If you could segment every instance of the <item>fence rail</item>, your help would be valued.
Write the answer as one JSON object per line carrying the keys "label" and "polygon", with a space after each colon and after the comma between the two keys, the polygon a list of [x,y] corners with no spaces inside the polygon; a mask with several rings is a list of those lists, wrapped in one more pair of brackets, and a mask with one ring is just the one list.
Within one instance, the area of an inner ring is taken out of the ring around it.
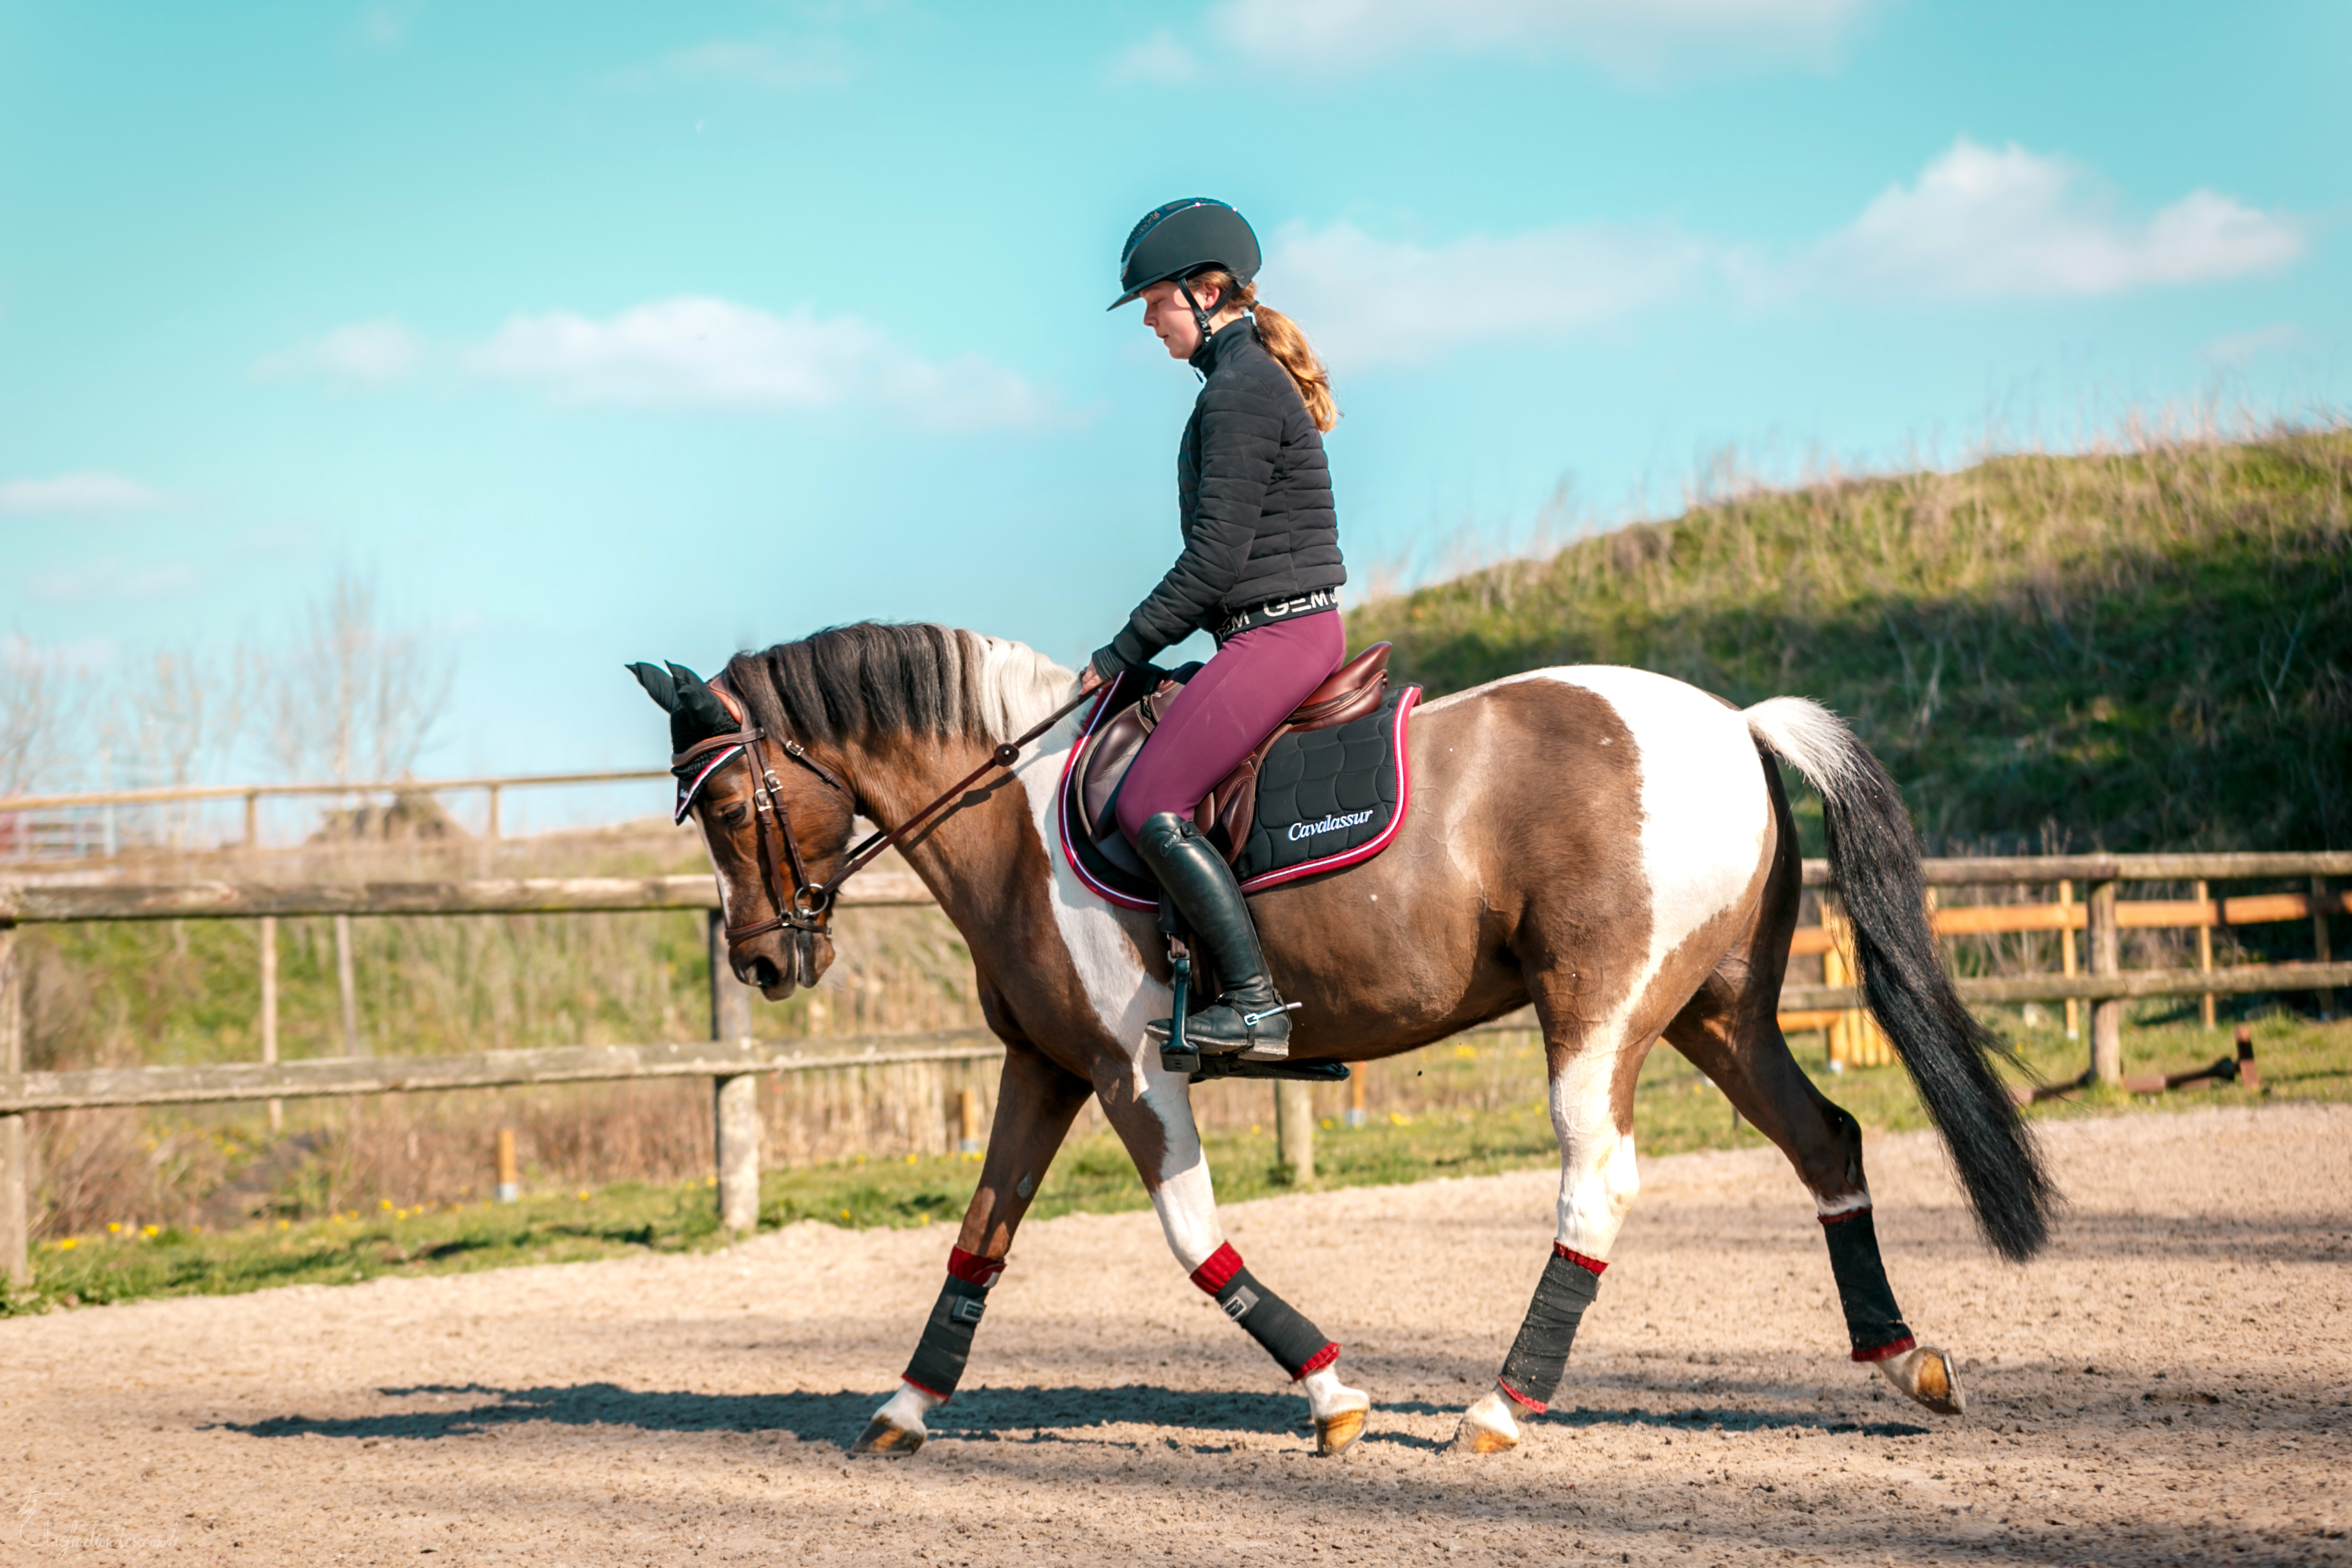
{"label": "fence rail", "polygon": [[[1003,1049],[977,1029],[812,1041],[751,1040],[750,993],[727,973],[715,885],[708,875],[340,883],[197,883],[145,886],[69,873],[0,883],[0,1264],[16,1283],[28,1279],[26,1113],[75,1109],[250,1101],[690,1076],[713,1081],[720,1217],[730,1228],[747,1228],[756,1215],[760,1134],[753,1088],[758,1074],[990,1059]],[[264,1055],[274,1058],[274,920],[289,916],[428,916],[704,910],[712,956],[712,1040],[696,1043],[566,1047],[434,1057],[369,1057],[58,1072],[22,1071],[21,968],[15,961],[13,926],[79,921],[257,919],[263,923]],[[2352,905],[2326,879],[2352,874],[2352,852],[2307,853],[2118,855],[1945,859],[1924,862],[1927,886],[2056,886],[2057,904],[1961,906],[1931,911],[1942,935],[2055,932],[2063,941],[2062,974],[1958,979],[1961,998],[1981,1004],[2055,1000],[2093,1003],[2090,1082],[2120,1081],[2120,1003],[2128,998],[2197,995],[2216,996],[2352,987],[2352,965],[2332,962],[2326,920]],[[1783,1027],[1830,1027],[1832,1061],[1893,1060],[1882,1038],[1873,1046],[1841,914],[1825,901],[1823,925],[1794,933],[1791,955],[1822,954],[1831,984],[1783,986]],[[2209,938],[2213,928],[2311,920],[2315,961],[2213,968]],[[2199,969],[2123,972],[2118,936],[2124,927],[2198,929]],[[845,890],[844,906],[912,906],[933,902],[917,877],[880,872]],[[338,786],[334,789],[428,789],[661,777],[644,773]],[[2206,881],[2309,877],[2310,892],[2210,898]],[[2197,882],[2196,899],[2125,903],[2115,896],[2121,882]],[[309,792],[315,787],[278,786],[216,789],[227,795]],[[1832,886],[1826,862],[1805,862],[1805,885]],[[1517,1015],[1476,1027],[1483,1033],[1532,1026]],[[2076,933],[2089,940],[2089,973],[2077,972]],[[0,801],[0,812],[48,802],[31,797]],[[158,799],[170,792],[123,791],[113,798]]]}
{"label": "fence rail", "polygon": [[486,839],[496,840],[500,837],[500,806],[503,791],[514,789],[655,780],[670,777],[666,769],[624,769],[565,773],[465,777],[450,779],[301,783],[164,786],[79,793],[0,797],[0,823],[30,813],[236,800],[243,800],[243,841],[248,848],[259,844],[258,806],[262,800],[308,796],[407,796],[481,790],[487,795]]}
{"label": "fence rail", "polygon": [[0,1114],[162,1104],[206,1103],[684,1077],[708,1077],[984,1060],[1002,1055],[1003,1048],[983,1028],[813,1040],[738,1040],[663,1044],[562,1047],[422,1057],[331,1058],[274,1063],[244,1063],[20,1073],[0,1077]]}
{"label": "fence rail", "polygon": [[[373,916],[713,910],[720,904],[709,874],[633,878],[547,878],[436,882],[289,883],[210,882],[145,885],[51,878],[37,883],[0,883],[0,924],[321,915]],[[843,889],[841,906],[908,906],[932,904],[931,894],[912,873],[869,872]]]}

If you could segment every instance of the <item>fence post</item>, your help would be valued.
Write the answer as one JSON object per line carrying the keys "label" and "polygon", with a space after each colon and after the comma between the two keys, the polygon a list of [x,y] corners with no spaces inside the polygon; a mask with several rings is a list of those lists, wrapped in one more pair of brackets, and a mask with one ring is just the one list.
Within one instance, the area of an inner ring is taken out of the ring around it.
{"label": "fence post", "polygon": [[1311,1184],[1315,1179],[1315,1125],[1311,1082],[1279,1079],[1276,1082],[1276,1119],[1280,1163],[1287,1179],[1294,1185]]}
{"label": "fence post", "polygon": [[[2315,962],[2326,964],[2332,962],[2327,903],[2329,898],[2327,878],[2322,874],[2310,877],[2310,888]],[[2323,988],[2317,992],[2319,1018],[2324,1021],[2331,1021],[2334,1016],[2335,991],[2331,988]]]}
{"label": "fence post", "polygon": [[[259,918],[259,972],[260,988],[259,1030],[261,1059],[265,1064],[275,1064],[278,1060],[278,916],[265,915]],[[268,1124],[273,1135],[283,1131],[283,1101],[273,1098],[266,1103]]]}
{"label": "fence post", "polygon": [[[2200,973],[2210,973],[2212,967],[2212,947],[2211,934],[2214,918],[2208,881],[2200,880],[2195,883],[2195,898],[2200,906],[2198,934],[2199,967]],[[2201,998],[2201,1019],[2203,1028],[2210,1030],[2216,1027],[2216,996],[2206,992]]]}
{"label": "fence post", "polygon": [[[1822,921],[1828,943],[1822,956],[1823,986],[1835,988],[1851,984],[1853,977],[1847,973],[1842,916],[1833,898],[1825,894],[1822,900]],[[1828,1071],[1842,1073],[1850,1062],[1853,1009],[1841,1009],[1825,1033]]]}
{"label": "fence post", "polygon": [[[745,1073],[715,1076],[713,1105],[718,1207],[722,1228],[744,1233],[757,1228],[761,1129],[755,1074]],[[748,1039],[751,1034],[751,989],[734,977],[729,960],[723,912],[710,911],[706,925],[710,972],[711,1038],[722,1041]]]}
{"label": "fence post", "polygon": [[[2067,914],[2061,927],[2062,974],[2070,979],[2078,973],[2077,946],[2071,914]],[[2078,999],[2071,997],[2064,999],[2065,1036],[2070,1040],[2079,1039],[2080,1006]],[[2071,910],[2074,903],[2074,883],[2070,880],[2061,880],[2058,884],[2059,904],[2062,909]]]}
{"label": "fence post", "polygon": [[257,823],[258,793],[255,791],[247,791],[243,798],[244,814],[244,829],[243,848],[251,851],[258,848]]}
{"label": "fence post", "polygon": [[495,1197],[497,1203],[505,1204],[519,1202],[520,1194],[515,1135],[511,1127],[499,1127],[496,1135],[496,1176]]}
{"label": "fence post", "polygon": [[975,1154],[982,1152],[982,1144],[979,1092],[971,1087],[958,1090],[958,1131],[957,1150],[958,1154]]}
{"label": "fence post", "polygon": [[347,913],[333,915],[333,925],[342,1039],[343,1054],[348,1057],[360,1057],[369,1054],[360,1029],[356,989],[352,917]]}
{"label": "fence post", "polygon": [[[2086,915],[2091,950],[2091,969],[2094,977],[2109,977],[2120,974],[2120,941],[2116,907],[2116,883],[2111,878],[2092,883]],[[2095,998],[2092,1009],[2091,1079],[2095,1083],[2116,1083],[2122,1078],[2120,1031],[2123,1003],[2118,998]]]}
{"label": "fence post", "polygon": [[[10,1288],[22,1288],[30,1285],[28,1142],[26,1118],[21,1114],[0,1116],[0,1262]],[[20,964],[15,927],[0,925],[0,1071],[12,1075],[23,1071]]]}

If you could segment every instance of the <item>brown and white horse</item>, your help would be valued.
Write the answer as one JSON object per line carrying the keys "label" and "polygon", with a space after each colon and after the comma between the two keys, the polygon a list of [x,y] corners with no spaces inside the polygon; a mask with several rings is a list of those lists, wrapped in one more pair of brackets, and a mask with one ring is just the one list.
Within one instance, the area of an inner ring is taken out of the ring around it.
{"label": "brown and white horse", "polygon": [[[1916,839],[1885,771],[1843,724],[1811,701],[1780,696],[1742,711],[1680,681],[1632,668],[1589,666],[1533,671],[1424,705],[1410,728],[1413,808],[1391,847],[1367,864],[1265,892],[1251,902],[1283,996],[1299,1002],[1293,1058],[1363,1061],[1411,1051],[1532,1003],[1547,1045],[1550,1108],[1562,1157],[1554,1255],[1496,1388],[1464,1415],[1460,1446],[1490,1452],[1517,1442],[1513,1410],[1542,1410],[1637,1189],[1632,1099],[1643,1057],[1661,1038],[1688,1057],[1789,1159],[1818,1204],[1854,1352],[1915,1400],[1948,1414],[1963,1405],[1948,1356],[1916,1343],[1896,1312],[1872,1232],[1858,1124],[1822,1096],[1791,1058],[1775,1014],[1800,896],[1800,849],[1774,757],[1798,769],[1823,797],[1832,871],[1856,936],[1868,1000],[1915,1078],[1991,1247],[2021,1260],[2042,1246],[2056,1196],[1988,1055],[1995,1047],[1943,977],[1924,913]],[[1341,1450],[1360,1433],[1370,1400],[1340,1381],[1332,1346],[1245,1270],[1224,1239],[1184,1077],[1164,1071],[1144,1026],[1171,1009],[1165,947],[1151,917],[1110,907],[1072,875],[1058,840],[1057,785],[1084,716],[1066,717],[902,849],[973,954],[983,1015],[1007,1049],[992,1134],[943,1291],[908,1375],[856,1444],[860,1452],[908,1453],[922,1443],[924,1413],[952,1392],[985,1299],[1039,1182],[1089,1095],[1134,1158],[1178,1262],[1284,1362],[1308,1399],[1322,1452]],[[679,750],[737,722],[814,765],[767,769],[814,883],[842,864],[856,816],[899,823],[1076,693],[1075,674],[1018,643],[936,626],[858,624],[735,657],[715,686],[730,710],[704,727],[675,723]],[[779,913],[755,826],[754,766],[711,771],[694,803],[732,926]],[[831,962],[828,936],[779,924],[732,944],[736,974],[780,1000]],[[671,709],[716,713],[708,689],[681,670]]]}

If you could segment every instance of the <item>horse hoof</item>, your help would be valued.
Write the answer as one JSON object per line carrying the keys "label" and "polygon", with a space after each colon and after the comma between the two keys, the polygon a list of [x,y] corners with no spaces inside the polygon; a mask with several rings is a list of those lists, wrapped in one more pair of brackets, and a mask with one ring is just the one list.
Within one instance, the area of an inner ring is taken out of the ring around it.
{"label": "horse hoof", "polygon": [[1342,1410],[1327,1418],[1315,1419],[1318,1457],[1337,1457],[1353,1446],[1362,1435],[1369,1409]]}
{"label": "horse hoof", "polygon": [[1486,1455],[1510,1451],[1518,1446],[1519,1439],[1516,1425],[1500,1394],[1490,1392],[1464,1413],[1450,1451],[1476,1455]]}
{"label": "horse hoof", "polygon": [[1957,1416],[1966,1413],[1966,1398],[1948,1353],[1938,1348],[1920,1346],[1877,1364],[1889,1383],[1925,1407],[1941,1415]]}
{"label": "horse hoof", "polygon": [[852,1455],[889,1458],[904,1458],[913,1455],[924,1445],[927,1434],[919,1430],[911,1431],[894,1426],[878,1415],[872,1419],[853,1446]]}

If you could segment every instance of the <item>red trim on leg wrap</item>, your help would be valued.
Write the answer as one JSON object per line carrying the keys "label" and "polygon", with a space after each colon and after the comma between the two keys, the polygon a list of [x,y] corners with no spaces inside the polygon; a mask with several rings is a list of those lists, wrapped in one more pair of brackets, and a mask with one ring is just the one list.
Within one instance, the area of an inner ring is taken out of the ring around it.
{"label": "red trim on leg wrap", "polygon": [[1556,1256],[1581,1266],[1596,1276],[1601,1275],[1609,1265],[1605,1260],[1595,1259],[1573,1250],[1556,1241],[1553,1250]]}
{"label": "red trim on leg wrap", "polygon": [[1536,1400],[1521,1393],[1498,1376],[1496,1380],[1497,1387],[1511,1400],[1530,1413],[1539,1415],[1547,1413],[1549,1407],[1547,1403]]}
{"label": "red trim on leg wrap", "polygon": [[1873,1211],[1871,1205],[1865,1205],[1860,1207],[1845,1210],[1834,1214],[1816,1215],[1821,1225],[1826,1226],[1870,1215]]}
{"label": "red trim on leg wrap", "polygon": [[1852,1359],[1858,1363],[1874,1363],[1892,1358],[1916,1347],[1916,1336],[1907,1334],[1885,1345],[1869,1349],[1855,1349],[1852,1354]]}
{"label": "red trim on leg wrap", "polygon": [[984,1290],[990,1288],[1005,1266],[1004,1260],[989,1259],[965,1250],[959,1246],[952,1246],[948,1265],[949,1275],[979,1286]]}
{"label": "red trim on leg wrap", "polygon": [[902,1382],[939,1400],[943,1404],[949,1402],[950,1396],[940,1392],[911,1377],[902,1375]]}
{"label": "red trim on leg wrap", "polygon": [[1334,1364],[1341,1354],[1341,1345],[1337,1342],[1328,1342],[1294,1373],[1294,1381],[1299,1380],[1314,1373]]}
{"label": "red trim on leg wrap", "polygon": [[1228,1242],[1220,1246],[1190,1277],[1198,1288],[1213,1297],[1244,1268],[1243,1260]]}

